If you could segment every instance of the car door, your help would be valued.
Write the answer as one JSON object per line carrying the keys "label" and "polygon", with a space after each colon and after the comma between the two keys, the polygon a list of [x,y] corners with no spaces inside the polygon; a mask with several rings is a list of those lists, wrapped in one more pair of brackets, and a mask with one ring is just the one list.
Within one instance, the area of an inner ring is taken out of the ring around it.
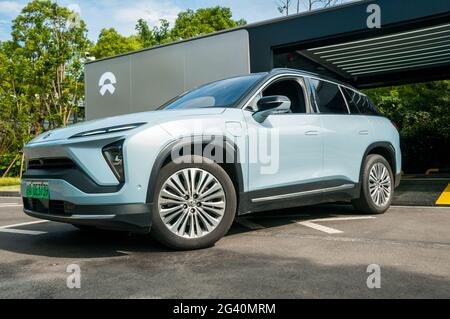
{"label": "car door", "polygon": [[[322,130],[319,115],[311,113],[310,94],[302,77],[286,77],[270,81],[264,87],[248,104],[244,112],[248,128],[249,188],[253,202],[264,202],[267,197],[268,201],[275,196],[299,192],[315,188],[314,183],[321,179],[323,175],[323,153]],[[283,95],[291,98],[291,112],[286,114],[272,114],[262,123],[256,122],[252,115],[258,99],[269,95]],[[298,91],[294,91],[296,86]]]}
{"label": "car door", "polygon": [[365,153],[369,141],[370,131],[370,124],[365,116],[360,116],[351,114],[348,103],[344,97],[343,92],[341,87],[334,83],[317,79],[309,79],[314,94],[314,102],[320,114],[323,130],[324,158],[323,173],[325,178],[331,181],[335,180],[337,185],[350,181],[358,184],[363,154]]}

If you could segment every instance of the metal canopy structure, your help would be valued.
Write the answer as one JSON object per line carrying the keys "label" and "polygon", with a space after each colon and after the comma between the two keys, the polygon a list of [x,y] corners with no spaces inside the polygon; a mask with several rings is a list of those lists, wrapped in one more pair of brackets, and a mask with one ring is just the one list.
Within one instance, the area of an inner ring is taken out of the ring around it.
{"label": "metal canopy structure", "polygon": [[[189,39],[148,48],[86,63],[85,78],[87,118],[91,119],[142,111],[157,107],[174,96],[208,82],[239,75],[258,72],[266,72],[278,67],[299,69],[331,77],[359,88],[370,88],[443,79],[450,79],[450,0],[360,0],[329,8],[274,19]],[[100,89],[106,80],[114,82],[114,90],[105,92]],[[378,10],[379,23],[369,23]]]}
{"label": "metal canopy structure", "polygon": [[[270,21],[255,25],[246,26],[250,36],[252,72],[266,71],[274,67],[286,67],[297,68],[334,77],[360,88],[375,87],[450,78],[450,0],[365,0]],[[379,8],[381,19],[381,28],[370,28],[367,23],[374,5]]]}
{"label": "metal canopy structure", "polygon": [[351,78],[358,82],[358,78],[374,75],[378,75],[387,74],[404,70],[419,70],[423,68],[433,68],[444,67],[450,63],[450,23],[431,27],[422,28],[411,31],[398,33],[356,41],[308,49],[299,52],[314,61],[326,66],[333,71],[347,78]]}

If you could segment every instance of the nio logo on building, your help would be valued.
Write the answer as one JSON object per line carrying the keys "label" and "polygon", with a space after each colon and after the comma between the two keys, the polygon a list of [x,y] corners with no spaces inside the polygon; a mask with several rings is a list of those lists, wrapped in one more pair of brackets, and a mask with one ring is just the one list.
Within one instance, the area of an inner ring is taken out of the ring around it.
{"label": "nio logo on building", "polygon": [[113,95],[116,89],[114,85],[115,83],[116,85],[117,81],[115,75],[111,72],[106,72],[100,77],[99,84],[100,89],[100,93],[103,97],[108,91],[111,95]]}

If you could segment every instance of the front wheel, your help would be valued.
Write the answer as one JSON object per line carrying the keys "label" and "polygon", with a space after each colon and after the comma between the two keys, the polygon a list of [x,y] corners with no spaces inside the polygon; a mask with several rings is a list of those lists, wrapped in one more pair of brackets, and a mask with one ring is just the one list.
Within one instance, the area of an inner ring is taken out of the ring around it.
{"label": "front wheel", "polygon": [[369,155],[365,161],[362,174],[362,181],[360,198],[356,199],[352,203],[354,207],[358,212],[370,214],[381,214],[387,211],[390,206],[391,205],[394,193],[394,179],[391,167],[385,158],[379,155]]}
{"label": "front wheel", "polygon": [[175,249],[186,250],[206,248],[211,246],[227,233],[234,219],[237,205],[236,194],[232,181],[226,172],[217,164],[207,159],[194,156],[190,156],[181,159],[182,164],[170,163],[162,168],[156,185],[153,206],[153,223],[151,233],[155,239],[168,246]]}

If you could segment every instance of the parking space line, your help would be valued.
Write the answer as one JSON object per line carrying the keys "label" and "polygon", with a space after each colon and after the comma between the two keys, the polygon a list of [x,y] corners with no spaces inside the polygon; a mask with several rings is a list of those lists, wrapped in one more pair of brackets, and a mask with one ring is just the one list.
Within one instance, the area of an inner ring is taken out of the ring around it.
{"label": "parking space line", "polygon": [[39,220],[39,221],[28,222],[17,224],[2,226],[0,226],[0,230],[8,229],[18,227],[32,225],[43,223],[46,223],[50,221],[43,220]]}
{"label": "parking space line", "polygon": [[22,204],[12,203],[8,203],[6,204],[0,204],[0,208],[18,207],[22,207]]}
{"label": "parking space line", "polygon": [[257,215],[251,216],[253,215],[247,215],[249,216],[244,218],[248,219],[284,219],[289,218],[287,219],[298,218],[308,217],[312,216],[309,214],[293,214],[285,215],[279,214],[281,215],[260,215],[262,216]]}
{"label": "parking space line", "polygon": [[450,182],[443,192],[440,196],[436,203],[436,205],[450,205]]}
{"label": "parking space line", "polygon": [[265,227],[259,224],[253,222],[247,219],[243,218],[240,218],[236,219],[236,222],[243,226],[252,230],[258,230],[265,229]]}
{"label": "parking space line", "polygon": [[294,222],[297,224],[314,229],[320,231],[330,234],[339,234],[344,232],[333,228],[332,228],[317,224],[310,221],[305,221],[301,222],[293,221]]}
{"label": "parking space line", "polygon": [[353,217],[336,217],[317,219],[311,220],[312,222],[316,222],[333,221],[344,221],[361,220],[376,219],[376,217],[374,216],[357,216]]}
{"label": "parking space line", "polygon": [[6,228],[8,229],[0,229],[0,233],[10,233],[17,234],[34,235],[40,235],[45,234],[48,232],[38,231],[25,230]]}

